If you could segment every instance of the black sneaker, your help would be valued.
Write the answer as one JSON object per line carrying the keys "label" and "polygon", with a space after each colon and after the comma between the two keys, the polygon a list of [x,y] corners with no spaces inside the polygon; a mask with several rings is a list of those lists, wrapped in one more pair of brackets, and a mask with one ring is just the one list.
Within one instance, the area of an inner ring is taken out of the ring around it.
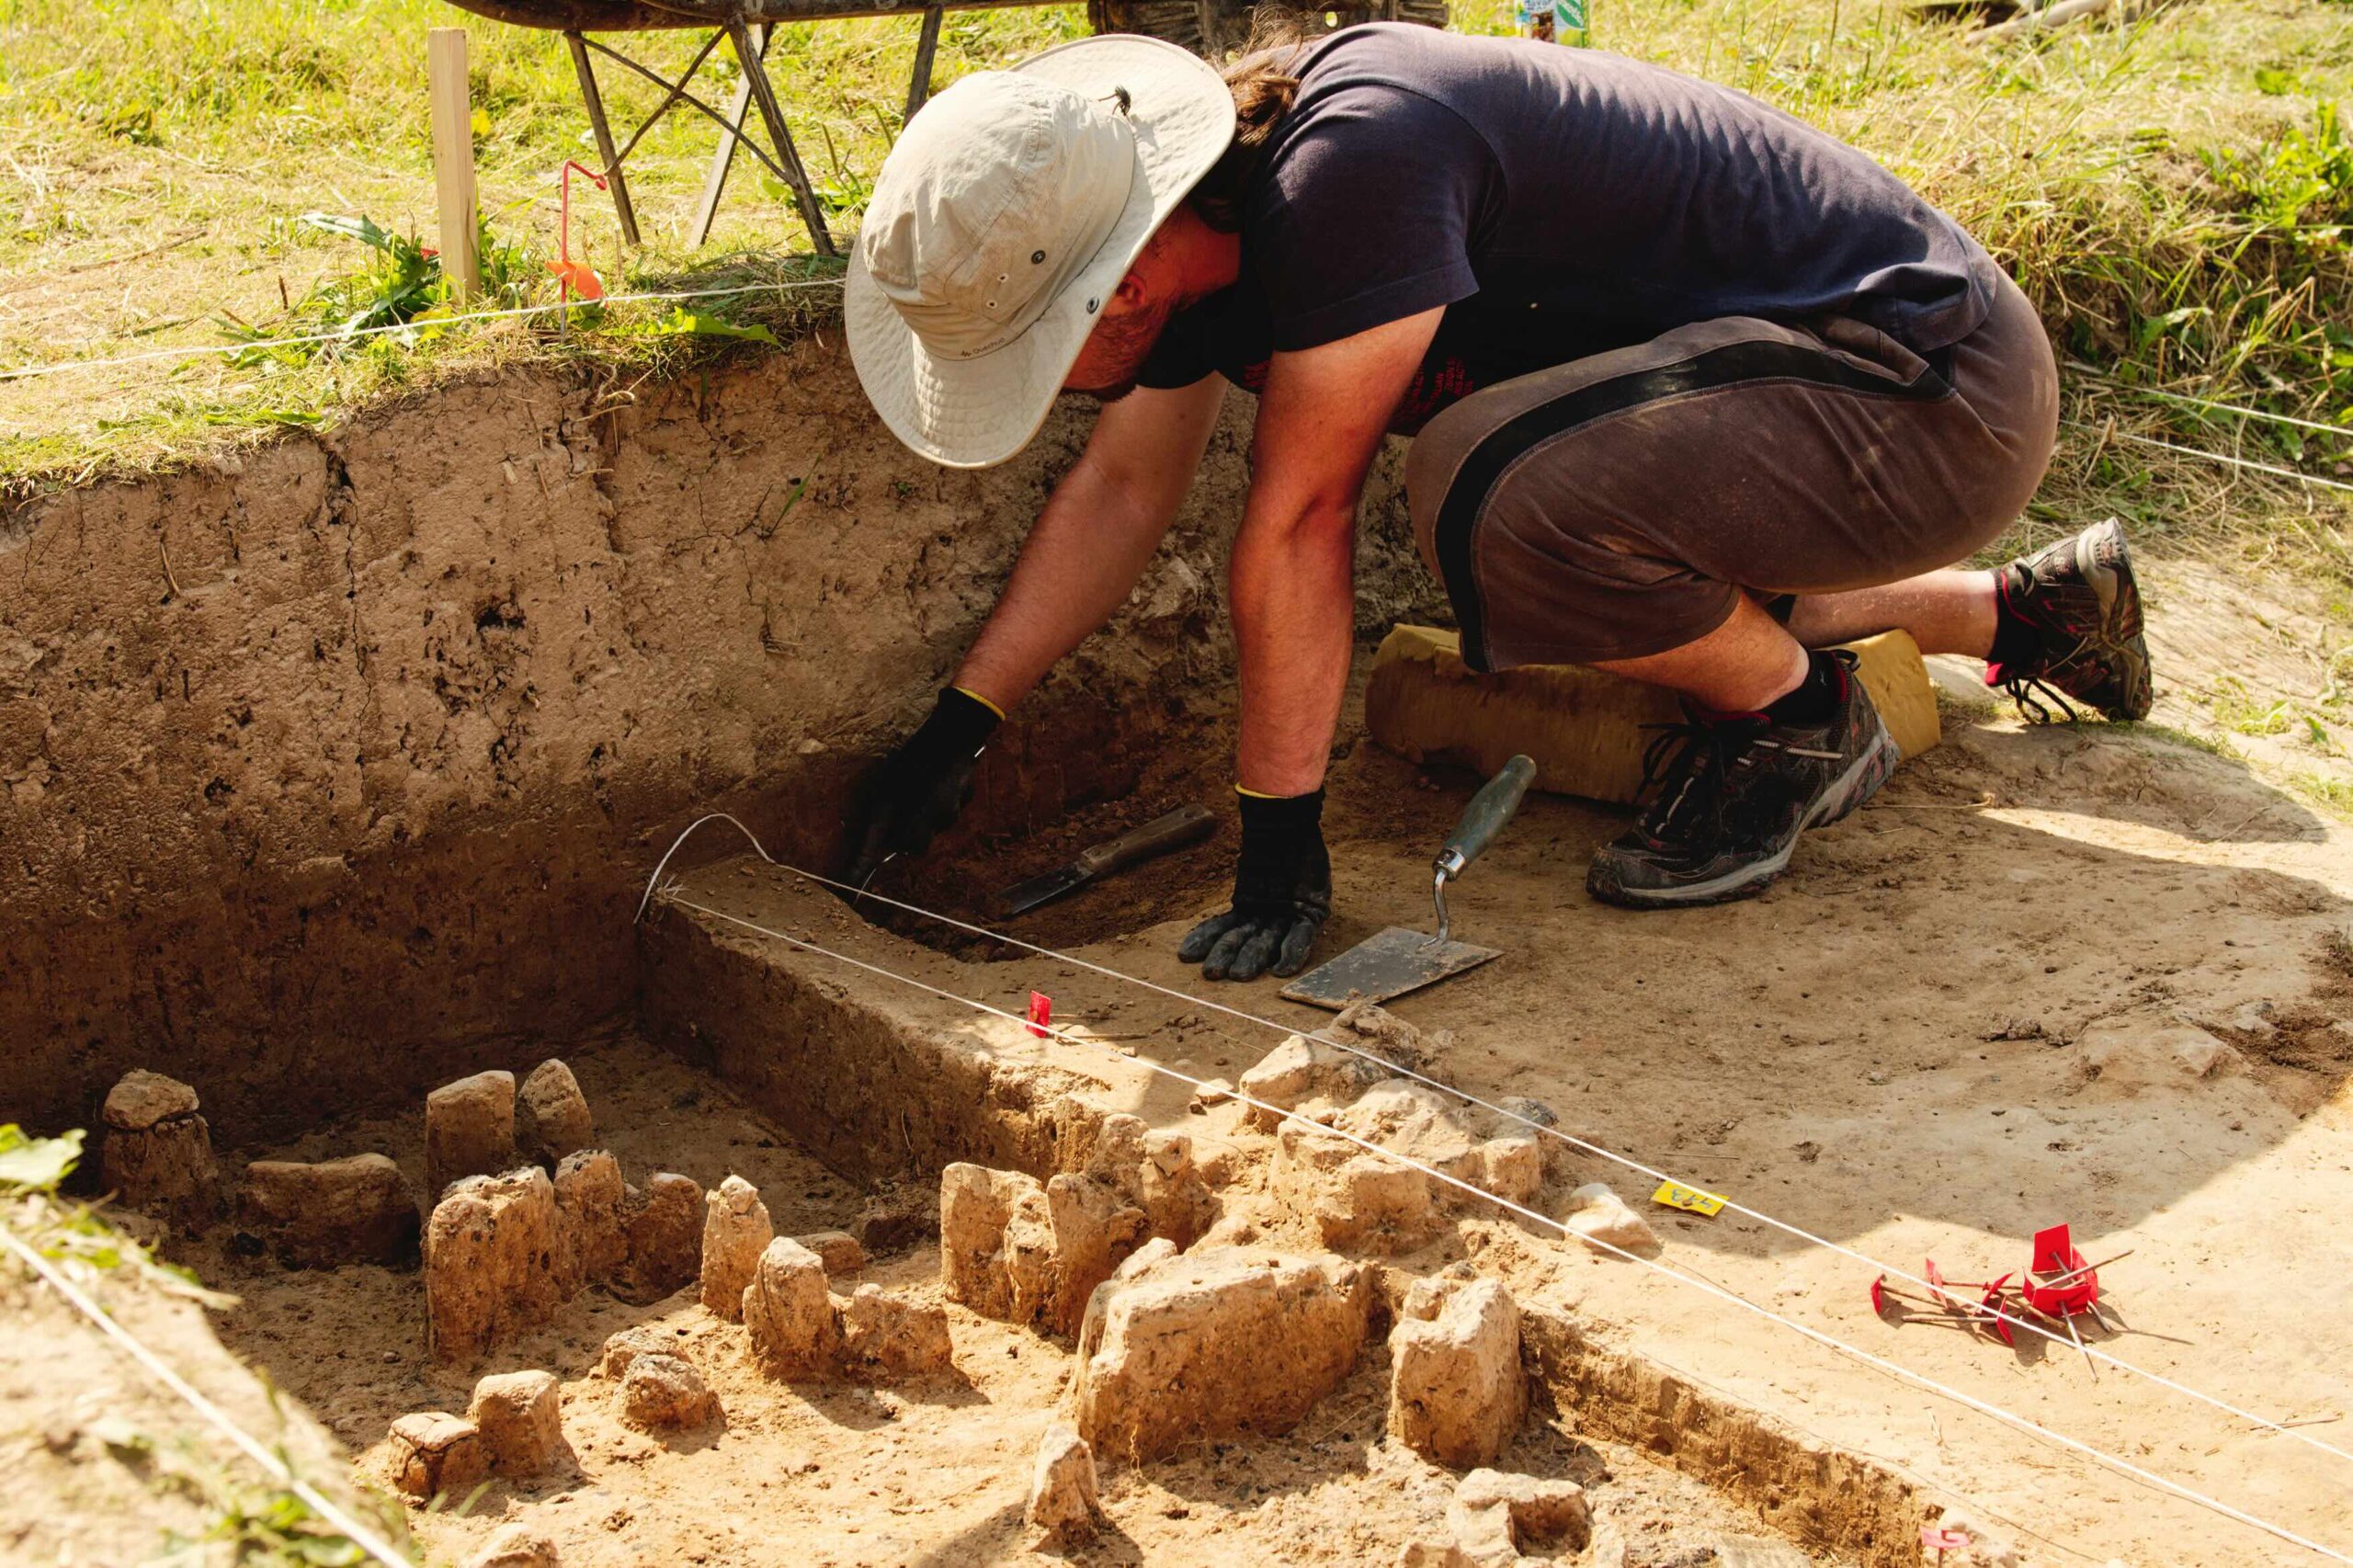
{"label": "black sneaker", "polygon": [[1760,892],[1785,869],[1802,831],[1843,819],[1879,790],[1900,756],[1864,686],[1855,676],[1855,655],[1836,652],[1847,677],[1836,711],[1825,724],[1808,726],[1778,724],[1763,714],[1671,726],[1654,742],[1646,762],[1645,792],[1660,786],[1633,829],[1597,851],[1588,874],[1588,892],[1601,901],[1631,907],[1670,907],[1722,902]]}
{"label": "black sneaker", "polygon": [[2078,717],[2068,698],[2086,703],[2112,719],[2145,719],[2152,706],[2151,660],[2143,634],[2143,611],[2126,540],[2120,524],[2111,518],[2007,565],[1996,576],[2003,610],[2040,634],[2040,644],[2030,658],[2008,663],[1987,662],[1985,683],[2006,689],[2024,718],[2048,723],[2054,717],[2035,694],[2051,697],[2072,721]]}

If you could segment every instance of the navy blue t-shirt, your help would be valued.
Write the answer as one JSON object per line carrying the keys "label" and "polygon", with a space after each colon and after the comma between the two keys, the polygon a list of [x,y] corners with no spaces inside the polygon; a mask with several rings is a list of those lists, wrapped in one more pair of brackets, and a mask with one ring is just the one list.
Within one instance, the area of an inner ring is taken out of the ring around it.
{"label": "navy blue t-shirt", "polygon": [[1298,68],[1302,85],[1242,202],[1242,278],[1171,318],[1139,378],[1144,386],[1184,387],[1214,371],[1256,392],[1271,352],[1307,349],[1442,305],[1447,311],[1421,373],[1391,426],[1410,434],[1441,407],[1483,386],[1711,318],[1750,315],[1792,324],[1836,313],[1864,321],[1923,354],[1966,337],[1986,317],[1995,276],[1991,260],[1966,233],[1863,153],[1739,92],[1617,55],[1534,40],[1468,38],[1402,23],[1350,28],[1311,48]]}

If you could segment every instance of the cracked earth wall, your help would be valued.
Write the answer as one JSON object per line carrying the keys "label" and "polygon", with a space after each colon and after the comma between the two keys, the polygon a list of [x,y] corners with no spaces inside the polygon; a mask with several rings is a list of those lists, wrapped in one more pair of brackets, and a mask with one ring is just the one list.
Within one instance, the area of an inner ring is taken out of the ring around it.
{"label": "cracked earth wall", "polygon": [[[0,518],[0,1107],[40,1127],[86,1122],[108,1083],[136,1064],[197,1082],[226,1138],[259,1138],[476,1069],[518,1038],[562,1035],[629,1002],[638,976],[629,914],[653,859],[694,812],[733,809],[783,855],[822,858],[857,765],[916,720],[983,619],[1047,489],[1084,441],[1086,410],[1062,408],[1021,460],[981,473],[939,470],[908,454],[872,419],[835,336],[621,391],[580,369],[490,372],[229,458],[6,503]],[[1142,755],[1224,701],[1231,654],[1219,598],[1223,551],[1245,482],[1250,401],[1236,393],[1171,540],[1112,627],[1062,666],[985,767],[972,825],[1013,830],[1124,788]],[[1376,629],[1433,592],[1413,560],[1392,457],[1376,475],[1364,515],[1364,624]]]}

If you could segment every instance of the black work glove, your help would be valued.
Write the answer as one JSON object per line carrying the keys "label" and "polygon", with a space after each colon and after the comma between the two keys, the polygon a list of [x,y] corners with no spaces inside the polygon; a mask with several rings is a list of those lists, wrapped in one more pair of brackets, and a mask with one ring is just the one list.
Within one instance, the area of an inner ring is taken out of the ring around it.
{"label": "black work glove", "polygon": [[1241,795],[1242,843],[1232,908],[1198,925],[1184,937],[1177,953],[1182,962],[1202,962],[1204,978],[1248,981],[1268,971],[1284,978],[1299,973],[1331,909],[1330,861],[1319,825],[1324,796],[1320,790],[1307,795],[1276,799]]}
{"label": "black work glove", "polygon": [[850,814],[847,840],[853,851],[844,879],[861,887],[888,856],[922,854],[937,834],[952,823],[970,798],[978,757],[1001,720],[995,709],[963,690],[951,687],[942,691],[931,714],[913,734],[872,768],[863,780]]}

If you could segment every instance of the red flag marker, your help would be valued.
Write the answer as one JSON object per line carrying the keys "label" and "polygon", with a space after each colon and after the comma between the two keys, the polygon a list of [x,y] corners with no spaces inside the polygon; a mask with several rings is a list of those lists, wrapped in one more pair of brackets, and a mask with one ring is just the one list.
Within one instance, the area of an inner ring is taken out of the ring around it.
{"label": "red flag marker", "polygon": [[1035,1038],[1047,1038],[1051,1014],[1051,999],[1043,993],[1034,991],[1030,993],[1027,1017],[1029,1032]]}

